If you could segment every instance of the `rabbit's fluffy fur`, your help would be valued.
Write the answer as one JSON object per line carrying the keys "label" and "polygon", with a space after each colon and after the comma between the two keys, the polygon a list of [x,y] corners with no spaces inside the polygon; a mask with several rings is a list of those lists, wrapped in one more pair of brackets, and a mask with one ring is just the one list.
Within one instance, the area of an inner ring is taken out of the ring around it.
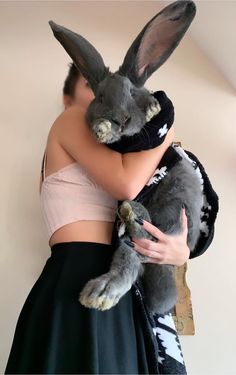
{"label": "rabbit's fluffy fur", "polygon": [[[111,73],[104,63],[101,56],[91,44],[81,36],[51,21],[49,23],[55,36],[66,50],[82,73],[88,80],[96,98],[91,103],[86,114],[89,125],[94,135],[100,143],[111,143],[117,141],[123,136],[130,136],[139,132],[150,118],[156,115],[161,109],[158,102],[143,86],[149,76],[163,64],[179,43],[194,18],[196,11],[196,5],[190,0],[174,2],[166,7],[149,21],[134,41],[128,51],[122,64],[117,72]],[[170,171],[157,185],[145,206],[134,200],[126,200],[119,206],[118,215],[125,224],[126,232],[120,239],[118,247],[114,253],[109,272],[87,282],[80,294],[79,300],[84,306],[104,310],[108,309],[117,304],[121,297],[127,292],[138,277],[142,277],[147,306],[153,313],[165,313],[173,307],[177,300],[177,292],[173,265],[165,265],[146,263],[148,258],[135,251],[123,241],[131,236],[148,238],[157,241],[137,223],[134,219],[139,216],[152,223],[165,233],[175,235],[181,231],[181,208],[184,203],[188,220],[188,233],[187,244],[192,252],[197,242],[200,231],[200,222],[202,202],[202,187],[190,163],[183,158]]]}

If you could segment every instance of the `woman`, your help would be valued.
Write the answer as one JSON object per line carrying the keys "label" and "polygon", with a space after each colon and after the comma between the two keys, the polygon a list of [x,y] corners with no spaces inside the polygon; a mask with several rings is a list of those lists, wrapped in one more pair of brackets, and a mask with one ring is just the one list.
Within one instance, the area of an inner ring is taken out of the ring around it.
{"label": "woman", "polygon": [[[78,302],[79,293],[87,281],[108,271],[112,256],[115,250],[111,244],[113,224],[118,200],[131,199],[136,196],[151,176],[166,150],[174,139],[173,125],[169,131],[162,145],[153,149],[134,153],[120,154],[96,142],[86,123],[84,115],[87,108],[94,96],[86,80],[72,64],[64,84],[63,95],[65,109],[54,122],[49,132],[42,168],[40,183],[40,195],[42,210],[46,225],[51,253],[39,277],[30,292],[24,304],[18,319],[5,373],[82,373],[149,374],[150,370],[147,350],[141,320],[136,311],[132,289],[127,292],[113,308],[103,311],[86,308]],[[174,237],[165,235],[149,223],[145,222],[145,228],[158,235],[163,247],[157,249],[153,241],[134,240],[136,250],[150,255],[150,262],[182,264],[188,259],[189,251],[186,241],[187,236],[186,215],[182,234]],[[131,181],[132,176],[133,185],[128,185],[126,181]]]}

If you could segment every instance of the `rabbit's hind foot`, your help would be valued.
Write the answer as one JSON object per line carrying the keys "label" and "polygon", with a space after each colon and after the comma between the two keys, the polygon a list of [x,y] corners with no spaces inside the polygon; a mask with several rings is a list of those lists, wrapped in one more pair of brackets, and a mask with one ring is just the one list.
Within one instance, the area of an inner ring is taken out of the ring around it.
{"label": "rabbit's hind foot", "polygon": [[91,308],[97,309],[102,311],[107,310],[111,308],[117,304],[122,296],[130,289],[132,285],[128,285],[120,276],[113,276],[109,273],[100,276],[94,279],[89,280],[83,288],[79,295],[79,302],[86,307]]}

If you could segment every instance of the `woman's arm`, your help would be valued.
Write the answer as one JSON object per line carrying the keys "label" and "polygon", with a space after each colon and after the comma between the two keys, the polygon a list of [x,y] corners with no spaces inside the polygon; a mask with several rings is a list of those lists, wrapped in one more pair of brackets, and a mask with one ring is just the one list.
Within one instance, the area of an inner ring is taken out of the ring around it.
{"label": "woman's arm", "polygon": [[93,135],[86,121],[83,111],[77,106],[71,106],[62,113],[55,121],[52,128],[59,143],[65,151],[73,157],[95,180],[99,184],[107,191],[118,200],[133,199],[142,189],[153,173],[165,152],[173,140],[174,136],[174,131],[173,126],[168,132],[164,141],[161,145],[150,150],[135,152],[124,154],[111,150],[106,145],[98,143]]}

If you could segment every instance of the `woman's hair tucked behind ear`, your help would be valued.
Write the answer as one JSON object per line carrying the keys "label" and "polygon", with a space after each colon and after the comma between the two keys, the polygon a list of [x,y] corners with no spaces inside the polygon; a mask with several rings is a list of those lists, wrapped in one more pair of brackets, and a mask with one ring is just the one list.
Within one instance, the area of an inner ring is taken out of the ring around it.
{"label": "woman's hair tucked behind ear", "polygon": [[73,62],[70,62],[68,65],[70,66],[68,74],[64,82],[63,90],[63,94],[71,96],[73,99],[74,94],[75,86],[78,79],[81,75],[81,73],[80,71]]}

